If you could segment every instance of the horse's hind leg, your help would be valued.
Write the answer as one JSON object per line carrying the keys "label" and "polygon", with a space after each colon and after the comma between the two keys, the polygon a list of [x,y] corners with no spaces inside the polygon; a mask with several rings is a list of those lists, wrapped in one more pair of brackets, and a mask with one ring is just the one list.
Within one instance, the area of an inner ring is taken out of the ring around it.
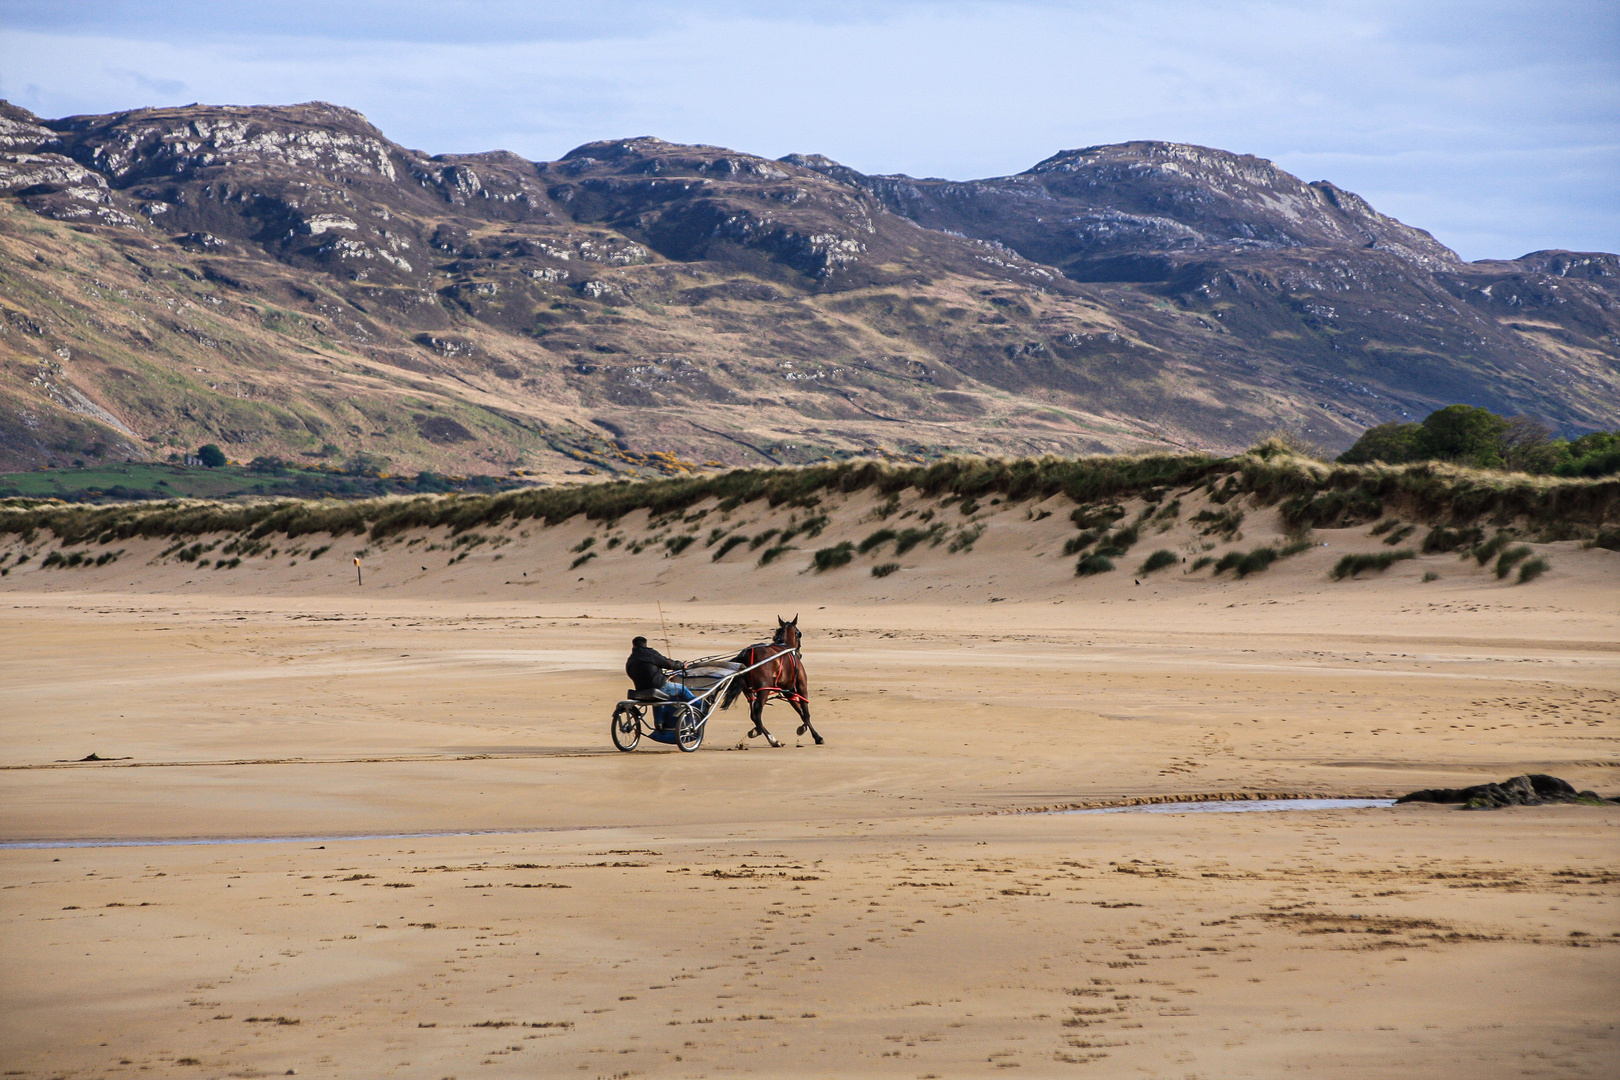
{"label": "horse's hind leg", "polygon": [[749,733],[750,738],[763,734],[772,747],[779,747],[783,745],[766,729],[763,723],[763,711],[766,701],[766,695],[762,693],[756,696],[753,704],[752,715],[753,728]]}
{"label": "horse's hind leg", "polygon": [[812,736],[816,745],[824,744],[824,739],[816,732],[811,723],[808,702],[796,700],[791,702],[803,721],[797,733],[802,736],[807,730]]}

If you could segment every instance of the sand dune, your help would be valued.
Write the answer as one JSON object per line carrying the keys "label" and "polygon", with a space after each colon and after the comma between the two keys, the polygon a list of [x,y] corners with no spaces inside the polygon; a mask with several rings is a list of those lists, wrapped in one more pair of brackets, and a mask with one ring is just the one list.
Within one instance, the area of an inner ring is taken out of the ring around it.
{"label": "sand dune", "polygon": [[[825,512],[822,530],[760,567],[771,538],[713,561],[717,506],[697,521],[539,524],[406,534],[384,543],[308,535],[216,570],[227,536],[202,564],[160,555],[172,541],[117,541],[105,566],[41,569],[46,538],[0,582],[4,839],[48,841],[438,834],[407,839],[5,850],[0,1047],[6,1070],[32,1076],[735,1076],[1140,1075],[1144,1077],[1610,1075],[1617,1058],[1616,810],[1575,805],[1471,813],[1433,806],[1259,814],[1069,814],[1032,811],[1140,798],[1244,793],[1378,795],[1547,771],[1608,795],[1620,790],[1620,554],[1569,542],[1532,545],[1552,569],[1526,586],[1451,554],[1425,555],[1351,581],[1327,576],[1345,552],[1392,550],[1367,528],[1318,531],[1314,546],[1239,581],[1190,563],[1280,539],[1272,512],[1251,509],[1231,542],[1197,532],[1198,496],[1146,532],[1115,572],[1076,578],[1066,501],[986,505],[979,520],[909,495],[881,521],[869,495],[813,508],[741,506],[723,523],[751,538]],[[718,715],[702,752],[613,751],[606,732],[629,636],[659,637],[660,602],[676,656],[727,652],[799,613],[817,723],[828,745],[796,739],[787,709],[766,712],[784,750],[745,740],[742,710]],[[806,569],[815,550],[943,520],[944,538],[895,556],[893,541],[822,574]],[[1145,576],[1134,570],[1159,547],[1189,560]],[[691,532],[699,538],[670,558],[665,540]]]}

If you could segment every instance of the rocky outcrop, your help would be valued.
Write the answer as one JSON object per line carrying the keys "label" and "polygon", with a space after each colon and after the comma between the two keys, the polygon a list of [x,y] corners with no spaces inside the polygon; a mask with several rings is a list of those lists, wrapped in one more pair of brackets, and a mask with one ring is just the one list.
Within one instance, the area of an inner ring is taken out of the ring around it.
{"label": "rocky outcrop", "polygon": [[1142,141],[1059,152],[1015,176],[964,182],[896,176],[865,176],[818,155],[792,155],[783,159],[870,191],[891,210],[927,226],[1002,243],[1039,262],[1064,267],[1085,280],[1109,280],[1109,262],[1124,254],[1242,253],[1277,249],[1331,247],[1383,251],[1430,272],[1460,264],[1458,257],[1429,234],[1378,213],[1361,198],[1325,181],[1306,183],[1261,158],[1184,144]]}
{"label": "rocky outcrop", "polygon": [[1620,804],[1620,799],[1605,799],[1590,791],[1578,791],[1565,780],[1545,774],[1526,774],[1496,783],[1490,783],[1457,789],[1426,789],[1410,793],[1398,799],[1397,803],[1428,803],[1461,804],[1463,809],[1495,809],[1510,806],[1536,806],[1555,803]]}

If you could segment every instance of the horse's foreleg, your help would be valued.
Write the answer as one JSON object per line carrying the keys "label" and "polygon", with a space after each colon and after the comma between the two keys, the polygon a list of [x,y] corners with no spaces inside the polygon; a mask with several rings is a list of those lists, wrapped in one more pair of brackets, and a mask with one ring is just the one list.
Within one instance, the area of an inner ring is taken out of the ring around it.
{"label": "horse's foreleg", "polygon": [[792,702],[802,721],[801,725],[798,730],[798,734],[802,735],[807,731],[811,734],[816,745],[822,745],[825,741],[814,728],[811,722],[809,709],[807,700],[800,699]]}
{"label": "horse's foreleg", "polygon": [[824,740],[814,728],[811,722],[808,701],[808,691],[807,678],[801,660],[794,664],[793,683],[794,696],[788,699],[800,716],[802,721],[797,733],[801,736],[808,731],[812,736],[816,745],[822,745]]}

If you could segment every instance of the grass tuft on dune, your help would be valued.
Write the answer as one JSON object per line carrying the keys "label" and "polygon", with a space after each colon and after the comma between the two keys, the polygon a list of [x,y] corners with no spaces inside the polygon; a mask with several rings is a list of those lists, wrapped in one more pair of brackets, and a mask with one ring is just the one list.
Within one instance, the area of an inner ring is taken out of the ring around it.
{"label": "grass tuft on dune", "polygon": [[[137,537],[180,537],[239,532],[256,541],[274,535],[292,538],[315,533],[383,538],[409,530],[446,527],[455,532],[532,520],[552,526],[582,515],[593,521],[614,521],[638,509],[656,516],[679,513],[712,498],[726,511],[756,501],[811,510],[826,496],[871,491],[888,497],[910,488],[927,497],[1016,501],[1064,495],[1081,506],[1178,488],[1204,490],[1220,505],[1244,495],[1257,505],[1278,505],[1289,530],[1362,524],[1391,513],[1451,530],[1434,539],[1460,545],[1478,523],[1524,522],[1527,527],[1588,539],[1620,515],[1620,478],[1576,479],[1478,470],[1432,462],[1403,465],[1330,466],[1268,443],[1226,460],[1198,454],[1007,459],[960,457],[912,467],[865,461],[795,468],[740,470],[691,478],[595,483],[486,494],[430,495],[351,501],[280,500],[238,503],[189,500],[91,506],[33,499],[0,501],[0,533],[27,535],[47,528],[65,543],[110,542]],[[1127,526],[1108,539],[1120,554],[1137,538],[1137,528]],[[916,541],[907,530],[897,534],[897,552]]]}

